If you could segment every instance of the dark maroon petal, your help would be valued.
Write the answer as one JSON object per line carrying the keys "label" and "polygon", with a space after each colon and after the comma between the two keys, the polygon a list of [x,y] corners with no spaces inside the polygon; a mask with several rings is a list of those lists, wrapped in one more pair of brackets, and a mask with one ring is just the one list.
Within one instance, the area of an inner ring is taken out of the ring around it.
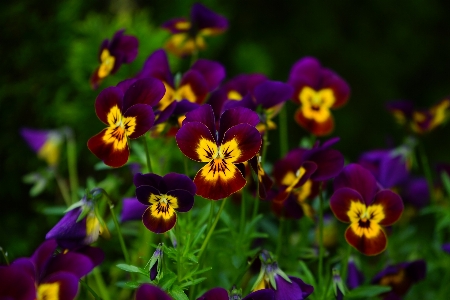
{"label": "dark maroon petal", "polygon": [[[66,272],[60,272],[49,275],[40,283],[45,284],[58,283],[58,299],[71,300],[75,298],[77,294],[78,290],[78,283],[79,279],[74,274]],[[48,299],[44,295],[44,299]],[[49,295],[53,294],[50,291]]]}
{"label": "dark maroon petal", "polygon": [[116,51],[120,52],[123,54],[122,58],[122,62],[127,63],[131,63],[137,57],[138,51],[138,45],[139,43],[137,38],[133,36],[125,35],[123,35],[120,40],[119,44]]}
{"label": "dark maroon petal", "polygon": [[37,273],[39,274],[44,268],[50,258],[53,254],[57,247],[57,244],[55,240],[51,239],[51,240],[48,239],[45,241],[38,247],[30,258],[34,265],[35,265]]}
{"label": "dark maroon petal", "polygon": [[228,100],[224,103],[223,108],[224,111],[228,111],[227,110],[236,108],[241,107],[247,108],[251,110],[256,111],[257,107],[257,105],[252,95],[248,94],[245,96],[240,100]]}
{"label": "dark maroon petal", "polygon": [[148,207],[145,211],[142,217],[142,220],[145,227],[151,231],[155,233],[160,234],[168,231],[174,227],[176,223],[177,217],[176,213],[172,213],[174,214],[168,218],[154,216],[151,212],[151,207]]}
{"label": "dark maroon petal", "polygon": [[143,214],[148,205],[145,205],[138,201],[137,198],[125,198],[123,201],[122,210],[120,216],[120,220],[121,222],[125,222],[135,220],[141,220]]}
{"label": "dark maroon petal", "polygon": [[227,19],[214,12],[203,5],[199,3],[195,3],[192,7],[191,12],[191,20],[193,27],[199,30],[206,29],[211,29],[216,32],[225,31],[228,27],[228,23]]}
{"label": "dark maroon petal", "polygon": [[120,82],[115,86],[120,89],[121,89],[124,95],[125,93],[137,80],[136,78],[129,78],[131,79],[127,79]]}
{"label": "dark maroon petal", "polygon": [[326,149],[323,151],[317,152],[309,158],[309,159],[317,164],[317,170],[311,175],[311,179],[317,181],[325,181],[330,179],[338,175],[342,170],[344,166],[344,157],[339,151],[332,149]]}
{"label": "dark maroon petal", "polygon": [[323,69],[322,74],[323,79],[322,86],[324,88],[330,88],[333,92],[334,97],[335,101],[332,106],[332,108],[336,108],[340,107],[347,102],[350,95],[350,88],[346,82],[342,78],[332,71],[327,69]]}
{"label": "dark maroon petal", "polygon": [[123,103],[123,93],[121,89],[116,87],[109,87],[105,89],[97,96],[95,104],[95,110],[98,117],[102,122],[108,125],[108,120],[107,118],[108,114],[113,107],[117,106],[121,112],[122,111]]}
{"label": "dark maroon petal", "polygon": [[403,202],[399,195],[389,190],[382,190],[377,193],[374,200],[371,205],[381,205],[383,208],[383,212],[385,216],[379,223],[380,225],[387,226],[391,225],[397,221],[400,217],[403,211],[404,207]]}
{"label": "dark maroon petal", "polygon": [[[172,115],[177,115],[174,113],[176,108],[178,107],[181,102],[174,101],[161,111],[156,111],[155,114],[156,115],[154,124],[155,126],[162,123],[166,122]],[[184,101],[192,104],[195,104],[188,101]],[[197,105],[194,107],[196,108],[199,106]]]}
{"label": "dark maroon petal", "polygon": [[152,173],[142,174],[143,173],[139,173],[134,176],[133,181],[135,186],[138,187],[142,185],[147,185],[152,186],[158,190],[163,192],[163,193],[167,192],[167,188],[163,182],[163,181],[162,177],[156,174]]}
{"label": "dark maroon petal", "polygon": [[194,203],[194,195],[196,194],[192,194],[185,190],[180,189],[176,190],[171,190],[166,194],[174,197],[177,198],[178,206],[179,207],[175,209],[179,212],[187,212],[193,207]]}
{"label": "dark maroon petal", "polygon": [[320,71],[321,67],[320,62],[316,58],[312,57],[304,57],[295,63],[291,69],[289,79],[289,83],[297,77],[301,76],[309,79],[313,88],[317,86],[316,81],[320,75]]}
{"label": "dark maroon petal", "polygon": [[153,77],[158,79],[166,83],[172,87],[174,86],[172,72],[171,74],[170,67],[168,61],[167,55],[163,49],[158,49],[149,56],[145,62],[141,72],[138,74],[138,78]]}
{"label": "dark maroon petal", "polygon": [[293,92],[293,88],[289,85],[285,83],[274,81],[267,80],[255,87],[253,94],[256,100],[256,103],[262,105],[263,108],[268,109],[273,107],[288,100],[291,96]]}
{"label": "dark maroon petal", "polygon": [[36,300],[36,291],[34,278],[28,274],[27,270],[23,270],[20,266],[9,265],[11,266],[0,266],[0,299],[11,300]]}
{"label": "dark maroon petal", "polygon": [[84,276],[88,274],[94,267],[93,263],[90,258],[82,254],[70,251],[64,254],[59,254],[55,256],[50,258],[45,271],[46,276],[62,271],[70,273],[74,275],[79,279]]}
{"label": "dark maroon petal", "polygon": [[183,125],[190,122],[199,122],[204,124],[209,130],[211,134],[215,137],[216,132],[215,119],[213,111],[211,106],[209,105],[203,105],[198,108],[194,110],[193,110],[186,114],[186,117],[183,122]]}
{"label": "dark maroon petal", "polygon": [[314,135],[318,137],[320,136],[324,136],[328,135],[333,131],[334,127],[334,120],[332,115],[330,114],[329,118],[327,119],[323,122],[316,122],[315,119],[309,119],[305,117],[303,113],[301,108],[298,108],[294,116],[295,121],[306,130]]}
{"label": "dark maroon petal", "polygon": [[[127,138],[133,139],[137,138],[146,133],[153,126],[154,122],[154,115],[152,107],[148,105],[140,104],[136,104],[131,107],[125,112],[124,117],[130,118],[134,118],[135,125],[134,130]],[[125,127],[127,127],[126,118],[124,122]],[[126,132],[128,130],[125,128]],[[134,122],[129,122],[132,123]]]}
{"label": "dark maroon petal", "polygon": [[242,299],[243,300],[276,300],[275,295],[275,291],[271,289],[263,289],[251,293]]}
{"label": "dark maroon petal", "polygon": [[103,129],[100,133],[89,139],[87,144],[90,151],[100,159],[107,165],[111,167],[120,167],[124,165],[128,161],[129,155],[129,148],[128,141],[123,149],[117,149],[114,147],[114,143],[106,143],[103,138],[105,134],[108,129]]}
{"label": "dark maroon petal", "polygon": [[201,73],[195,70],[188,70],[183,76],[180,82],[179,86],[177,90],[181,98],[180,100],[187,100],[194,103],[201,104],[203,103],[208,93],[208,85]]}
{"label": "dark maroon petal", "polygon": [[354,201],[358,202],[365,203],[363,198],[356,190],[349,188],[344,187],[336,190],[333,194],[330,199],[330,207],[337,219],[341,220],[340,221],[348,223],[350,220],[348,215],[349,209],[350,211],[351,202]]}
{"label": "dark maroon petal", "polygon": [[165,292],[160,288],[156,286],[149,284],[142,284],[138,289],[136,293],[136,300],[172,300],[172,298]]}
{"label": "dark maroon petal", "polygon": [[198,298],[196,299],[199,300],[229,300],[229,298],[228,293],[226,289],[220,287],[216,287],[211,289]]}
{"label": "dark maroon petal", "polygon": [[100,68],[101,67],[97,67],[91,75],[91,76],[89,80],[90,85],[93,90],[96,90],[98,88],[102,81],[102,78],[99,77],[98,72]]}
{"label": "dark maroon petal", "polygon": [[211,106],[214,112],[215,119],[220,119],[220,116],[224,110],[223,108],[224,104],[227,100],[227,91],[222,87],[212,92],[206,102],[207,104]]}
{"label": "dark maroon petal", "polygon": [[155,195],[159,195],[162,193],[155,188],[151,186],[143,185],[136,188],[136,196],[139,202],[140,202],[145,205],[150,205],[149,199],[151,194]]}
{"label": "dark maroon petal", "polygon": [[169,191],[177,189],[181,190],[185,190],[190,193],[190,194],[195,195],[196,191],[196,187],[192,180],[187,176],[183,174],[173,173],[167,173],[163,178],[164,181],[167,187],[167,191]]}
{"label": "dark maroon petal", "polygon": [[163,83],[159,79],[153,78],[145,78],[137,80],[133,85],[132,84],[126,92],[124,96],[123,107],[123,111],[125,111],[132,106],[136,104],[144,104],[154,106],[162,99],[165,93],[165,88]]}
{"label": "dark maroon petal", "polygon": [[302,165],[304,161],[304,156],[307,150],[301,148],[297,148],[289,151],[284,158],[276,162],[273,169],[273,176],[275,180],[278,185],[282,185],[283,178],[285,177],[288,172],[292,172],[295,174]]}
{"label": "dark maroon petal", "polygon": [[333,185],[335,190],[340,188],[347,187],[355,190],[359,192],[363,199],[363,203],[369,206],[378,190],[378,187],[376,181],[372,174],[368,170],[357,164],[348,164],[343,170],[334,180]]}
{"label": "dark maroon petal", "polygon": [[192,65],[191,69],[199,72],[203,77],[207,83],[208,89],[210,92],[214,90],[218,87],[220,83],[225,77],[225,68],[221,64],[217,62],[204,59],[199,59]]}
{"label": "dark maroon petal", "polygon": [[248,124],[252,126],[256,126],[260,121],[258,114],[251,110],[243,107],[237,107],[239,108],[230,109],[226,110],[220,117],[220,127],[218,137],[218,141],[221,141],[226,131],[232,127],[239,124]]}
{"label": "dark maroon petal", "polygon": [[366,255],[371,256],[379,254],[385,250],[387,245],[387,238],[384,230],[380,227],[378,234],[379,235],[369,238],[364,235],[360,236],[356,235],[351,226],[347,228],[345,233],[345,237],[348,243],[362,253]]}
{"label": "dark maroon petal", "polygon": [[[197,122],[192,122],[188,123],[183,123],[183,126],[179,130],[176,135],[176,139],[178,146],[183,154],[193,160],[207,162],[214,158],[213,156],[216,150],[211,148],[217,147],[216,142],[212,134],[207,127],[203,123]],[[208,145],[205,144],[207,141]]]}
{"label": "dark maroon petal", "polygon": [[173,112],[173,115],[176,116],[182,116],[188,113],[189,112],[194,110],[200,107],[202,105],[195,103],[191,102],[187,100],[182,100],[178,102],[176,101],[174,102],[178,104],[177,105]]}

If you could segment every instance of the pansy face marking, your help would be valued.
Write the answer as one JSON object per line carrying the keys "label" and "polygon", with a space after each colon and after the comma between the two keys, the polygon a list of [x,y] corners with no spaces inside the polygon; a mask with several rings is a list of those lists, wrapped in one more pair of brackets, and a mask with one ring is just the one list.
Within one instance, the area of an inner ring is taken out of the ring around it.
{"label": "pansy face marking", "polygon": [[350,220],[351,228],[356,235],[360,237],[365,236],[368,238],[376,237],[381,229],[380,225],[378,223],[385,218],[385,214],[381,205],[371,205],[367,207],[363,203],[356,201],[351,201],[350,208],[347,214]]}
{"label": "pansy face marking", "polygon": [[301,90],[299,95],[299,99],[302,105],[302,111],[305,118],[309,119],[313,119],[318,122],[325,122],[330,116],[330,109],[333,105],[335,101],[332,89],[327,88],[317,91],[307,86]]}
{"label": "pansy face marking", "polygon": [[169,195],[159,195],[151,194],[149,198],[150,207],[151,215],[157,218],[162,218],[166,220],[170,219],[175,213],[175,209],[178,208],[178,203],[177,198]]}
{"label": "pansy face marking", "polygon": [[101,64],[98,70],[98,77],[100,78],[104,78],[110,74],[114,67],[115,63],[115,57],[111,55],[108,49],[104,49],[101,54],[100,58],[101,62]]}
{"label": "pansy face marking", "polygon": [[38,286],[37,295],[37,300],[55,300],[59,299],[59,282],[54,282],[56,283],[47,283],[41,284]]}
{"label": "pansy face marking", "polygon": [[127,147],[127,136],[131,135],[135,131],[136,125],[136,117],[123,117],[120,110],[117,105],[112,107],[110,111],[107,116],[109,127],[106,131],[103,137],[103,141],[108,144],[110,143],[114,143],[114,149],[121,150]]}

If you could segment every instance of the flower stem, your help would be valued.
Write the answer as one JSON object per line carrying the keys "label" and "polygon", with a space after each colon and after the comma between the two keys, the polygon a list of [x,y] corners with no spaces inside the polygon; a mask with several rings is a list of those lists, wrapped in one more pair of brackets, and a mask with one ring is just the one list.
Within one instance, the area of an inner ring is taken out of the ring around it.
{"label": "flower stem", "polygon": [[280,219],[278,237],[276,251],[275,253],[278,260],[280,259],[281,250],[282,246],[283,238],[283,234],[284,226],[286,222],[285,218],[282,216],[281,215]]}
{"label": "flower stem", "polygon": [[240,225],[240,232],[241,238],[244,234],[245,226],[245,214],[246,210],[245,209],[246,201],[246,197],[244,189],[243,188],[241,195],[241,208]]}
{"label": "flower stem", "polygon": [[280,146],[280,157],[284,157],[284,156],[288,151],[289,148],[288,143],[288,131],[286,109],[286,105],[285,103],[280,111],[279,116],[279,126]]}
{"label": "flower stem", "polygon": [[62,196],[65,203],[68,207],[71,205],[71,199],[70,195],[69,190],[66,183],[64,181],[55,171],[55,178],[58,186],[60,190]]}
{"label": "flower stem", "polygon": [[149,173],[153,173],[152,164],[151,165],[150,155],[147,142],[146,134],[144,134],[143,139],[143,141],[145,149],[146,156],[147,162],[147,166]]}
{"label": "flower stem", "polygon": [[110,297],[104,281],[100,271],[99,268],[94,268],[93,273],[94,277],[96,281],[97,286],[100,291],[101,299],[104,300],[110,300]]}
{"label": "flower stem", "polygon": [[431,202],[433,203],[435,199],[434,195],[433,182],[433,181],[430,168],[423,144],[419,141],[418,146],[419,154],[424,174],[427,181],[429,192]]}
{"label": "flower stem", "polygon": [[79,200],[77,196],[79,183],[78,182],[77,159],[76,146],[76,142],[72,130],[68,129],[66,130],[67,146],[67,160],[69,176],[69,180],[71,195],[71,203],[75,203]]}
{"label": "flower stem", "polygon": [[7,265],[9,265],[8,255],[7,252],[4,251],[2,247],[0,247],[0,251],[2,254]]}
{"label": "flower stem", "polygon": [[102,297],[101,299],[91,287],[90,289],[90,287],[85,281],[80,279],[79,281],[83,287],[84,287],[91,293],[95,300],[102,300]]}
{"label": "flower stem", "polygon": [[222,200],[222,203],[217,214],[211,227],[210,227],[206,237],[200,249],[197,259],[200,260],[201,257],[203,253],[216,226],[220,218],[221,213],[225,205],[227,198],[226,198]]}
{"label": "flower stem", "polygon": [[323,262],[324,254],[323,235],[324,223],[323,218],[324,202],[322,188],[323,183],[320,184],[319,193],[319,257],[318,278],[318,284],[320,287],[323,281]]}
{"label": "flower stem", "polygon": [[344,282],[346,282],[347,281],[348,265],[350,258],[352,248],[349,243],[347,246],[347,250],[343,258],[341,270],[341,277]]}

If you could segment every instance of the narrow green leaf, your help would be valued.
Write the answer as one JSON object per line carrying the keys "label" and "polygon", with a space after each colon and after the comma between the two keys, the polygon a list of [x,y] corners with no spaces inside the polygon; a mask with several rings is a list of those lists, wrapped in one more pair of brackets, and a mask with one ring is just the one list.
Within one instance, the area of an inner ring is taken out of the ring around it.
{"label": "narrow green leaf", "polygon": [[181,288],[185,288],[189,286],[198,284],[202,282],[208,278],[206,277],[202,277],[191,281],[189,281],[180,285]]}
{"label": "narrow green leaf", "polygon": [[147,276],[148,276],[149,272],[145,270],[136,266],[132,265],[124,264],[117,264],[116,266],[121,269],[127,272],[135,273],[139,273],[144,275]]}
{"label": "narrow green leaf", "polygon": [[52,207],[47,207],[43,209],[42,210],[41,212],[46,215],[64,215],[66,208],[65,206],[54,206]]}
{"label": "narrow green leaf", "polygon": [[175,299],[173,300],[189,300],[189,299],[182,289],[182,288],[177,285],[175,285],[169,290],[169,294]]}
{"label": "narrow green leaf", "polygon": [[362,298],[373,297],[390,291],[392,287],[388,286],[374,285],[368,285],[366,286],[361,286],[354,289],[350,291],[346,294],[346,299],[357,298]]}
{"label": "narrow green leaf", "polygon": [[449,195],[450,197],[450,177],[446,172],[442,172],[441,174],[441,178],[445,189],[448,197]]}

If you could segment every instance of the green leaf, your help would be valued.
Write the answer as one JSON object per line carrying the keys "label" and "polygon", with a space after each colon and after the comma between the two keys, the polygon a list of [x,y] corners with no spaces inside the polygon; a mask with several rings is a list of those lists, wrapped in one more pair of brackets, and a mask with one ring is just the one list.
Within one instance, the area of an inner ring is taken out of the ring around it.
{"label": "green leaf", "polygon": [[185,257],[189,260],[195,263],[198,263],[198,259],[197,259],[196,255],[195,255],[191,253],[190,253],[185,256]]}
{"label": "green leaf", "polygon": [[207,226],[207,224],[204,224],[200,229],[195,236],[193,241],[192,244],[193,245],[195,245],[200,238],[204,232]]}
{"label": "green leaf", "polygon": [[143,269],[133,265],[123,264],[117,264],[116,266],[121,269],[127,272],[134,273],[139,273],[143,275],[148,276],[149,274],[149,272]]}
{"label": "green leaf", "polygon": [[207,279],[207,277],[200,277],[202,278],[198,278],[194,280],[190,281],[187,282],[182,284],[180,287],[183,288],[193,285],[199,284],[200,283]]}
{"label": "green leaf", "polygon": [[352,290],[346,294],[346,299],[354,298],[361,298],[365,299],[368,297],[373,297],[390,291],[391,290],[391,286],[372,285],[368,285],[366,286],[361,286],[356,288]]}
{"label": "green leaf", "polygon": [[306,283],[307,283],[313,286],[316,286],[316,282],[314,277],[312,273],[309,269],[307,265],[301,260],[299,262],[301,273],[303,275],[302,277]]}
{"label": "green leaf", "polygon": [[442,172],[441,174],[441,178],[445,189],[448,197],[449,195],[450,197],[450,179],[449,175],[445,172]]}
{"label": "green leaf", "polygon": [[169,290],[169,294],[175,299],[173,300],[189,300],[189,299],[182,289],[182,288],[177,285],[175,285]]}
{"label": "green leaf", "polygon": [[163,276],[159,283],[160,287],[164,290],[168,290],[172,287],[173,283],[177,280],[177,275],[171,271],[169,269]]}
{"label": "green leaf", "polygon": [[239,269],[245,260],[245,257],[241,255],[235,254],[237,255],[233,255],[231,258],[233,266],[237,269]]}
{"label": "green leaf", "polygon": [[47,207],[43,209],[42,210],[41,212],[46,215],[64,215],[64,214],[66,210],[66,206],[55,206],[51,207]]}

